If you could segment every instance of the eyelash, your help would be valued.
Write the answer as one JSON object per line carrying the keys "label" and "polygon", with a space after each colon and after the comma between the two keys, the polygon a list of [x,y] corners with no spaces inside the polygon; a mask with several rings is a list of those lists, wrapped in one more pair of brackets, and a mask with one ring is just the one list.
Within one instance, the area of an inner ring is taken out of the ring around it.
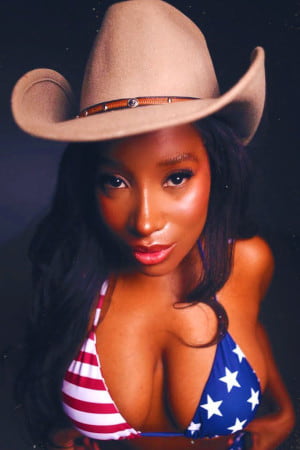
{"label": "eyelash", "polygon": [[[194,174],[192,170],[188,170],[187,169],[183,170],[177,171],[169,175],[164,183],[164,186],[169,187],[173,187],[180,186],[186,183]],[[167,185],[168,181],[169,181],[172,180],[173,182],[173,184],[171,185]],[[174,184],[174,182],[177,177],[177,179],[179,178],[180,183],[177,184],[176,181]],[[184,182],[183,184],[183,180],[185,180]]]}
{"label": "eyelash", "polygon": [[113,175],[106,174],[102,174],[101,176],[100,174],[98,181],[98,185],[103,189],[119,189],[121,188],[120,184],[118,185],[113,185],[113,183],[119,184],[117,183],[119,182],[123,183],[127,188],[127,186],[124,180],[120,177]]}
{"label": "eyelash", "polygon": [[[189,169],[179,170],[169,175],[166,179],[163,184],[164,187],[178,187],[183,185],[194,175],[193,171]],[[102,189],[123,189],[122,182],[127,188],[128,185],[121,177],[113,175],[105,174],[99,175],[98,184]],[[171,181],[171,184],[168,183]]]}

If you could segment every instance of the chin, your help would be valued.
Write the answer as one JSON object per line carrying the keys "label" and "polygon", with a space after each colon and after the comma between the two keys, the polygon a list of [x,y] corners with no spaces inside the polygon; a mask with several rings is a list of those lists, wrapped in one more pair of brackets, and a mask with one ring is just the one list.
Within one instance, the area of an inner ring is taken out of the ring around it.
{"label": "chin", "polygon": [[134,270],[147,276],[154,277],[166,276],[174,272],[175,272],[179,265],[177,264],[166,264],[166,262],[162,262],[164,263],[157,264],[153,264],[145,265],[139,264],[135,265],[135,269]]}
{"label": "chin", "polygon": [[162,270],[158,268],[154,268],[154,267],[150,269],[149,268],[145,269],[141,269],[138,271],[144,275],[151,277],[158,277],[165,276],[171,273],[171,271],[166,270]]}

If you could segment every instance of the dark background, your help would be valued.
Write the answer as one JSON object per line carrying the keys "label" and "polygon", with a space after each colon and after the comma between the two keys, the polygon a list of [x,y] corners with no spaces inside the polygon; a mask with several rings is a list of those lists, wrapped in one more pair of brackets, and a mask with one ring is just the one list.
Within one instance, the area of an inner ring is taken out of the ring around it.
{"label": "dark background", "polygon": [[[197,23],[206,36],[222,91],[233,85],[246,69],[251,51],[258,44],[266,49],[267,101],[263,119],[255,138],[248,148],[254,164],[254,181],[252,185],[251,206],[252,215],[260,225],[260,232],[272,246],[276,260],[276,270],[274,280],[262,308],[262,317],[271,338],[276,358],[300,417],[299,345],[300,323],[299,317],[300,259],[300,201],[299,143],[300,112],[299,68],[300,0],[287,0],[277,3],[271,0],[174,0],[170,1]],[[0,450],[26,450],[32,448],[23,430],[21,409],[16,407],[11,394],[13,377],[23,356],[20,347],[24,333],[29,302],[31,297],[30,268],[26,253],[28,244],[36,223],[47,208],[55,183],[57,167],[64,145],[35,139],[18,130],[12,121],[9,104],[11,91],[16,80],[27,71],[39,67],[51,68],[59,71],[68,79],[78,96],[85,63],[104,11],[111,2],[87,0],[82,1],[54,0],[50,2],[1,0],[0,9],[0,210],[0,288],[1,304],[0,327]],[[281,449],[300,449],[300,433],[298,425],[290,438]]]}

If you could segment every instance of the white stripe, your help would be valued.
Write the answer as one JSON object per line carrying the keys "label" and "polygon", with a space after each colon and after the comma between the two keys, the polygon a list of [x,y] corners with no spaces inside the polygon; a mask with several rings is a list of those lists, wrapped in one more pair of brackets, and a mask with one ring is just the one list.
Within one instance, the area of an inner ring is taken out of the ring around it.
{"label": "white stripe", "polygon": [[68,371],[74,374],[76,374],[84,377],[88,377],[97,380],[102,380],[103,378],[100,371],[98,366],[95,366],[87,363],[83,363],[80,361],[76,361],[74,360],[70,365]]}
{"label": "white stripe", "polygon": [[90,353],[95,355],[96,354],[95,345],[95,340],[91,339],[92,338],[87,338],[83,344],[81,348],[81,351],[85,353]]}
{"label": "white stripe", "polygon": [[75,385],[65,380],[63,381],[62,392],[63,392],[74,399],[95,403],[101,404],[102,403],[106,403],[113,404],[112,400],[109,394],[106,390],[99,390],[86,388]]}
{"label": "white stripe", "polygon": [[100,291],[100,295],[105,295],[108,287],[108,280],[105,280],[102,285]]}
{"label": "white stripe", "polygon": [[75,421],[90,425],[116,425],[121,424],[126,422],[120,413],[93,413],[83,412],[73,408],[63,403],[64,410],[70,418],[75,420]]}
{"label": "white stripe", "polygon": [[112,433],[94,433],[89,431],[83,430],[78,427],[74,426],[78,431],[84,435],[93,439],[104,440],[117,440],[121,438],[126,438],[126,437],[131,435],[132,434],[137,435],[141,432],[139,432],[133,429],[132,428]]}
{"label": "white stripe", "polygon": [[94,320],[93,325],[96,326],[97,326],[99,321],[101,309],[99,308],[97,308],[95,312]]}

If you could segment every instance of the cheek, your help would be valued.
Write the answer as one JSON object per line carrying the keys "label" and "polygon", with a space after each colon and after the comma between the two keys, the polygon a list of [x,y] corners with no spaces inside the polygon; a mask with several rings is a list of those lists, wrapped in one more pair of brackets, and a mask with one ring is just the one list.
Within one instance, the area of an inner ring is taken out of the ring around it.
{"label": "cheek", "polygon": [[120,231],[124,228],[126,221],[125,215],[123,210],[125,202],[117,202],[107,197],[100,193],[99,192],[96,196],[99,214],[102,221],[105,226],[110,230],[116,232]]}
{"label": "cheek", "polygon": [[179,215],[186,226],[190,226],[194,225],[203,228],[206,220],[209,202],[210,194],[210,178],[211,177],[207,176],[203,179],[197,180],[193,188],[187,193],[183,201],[179,203],[178,207],[178,211]]}

